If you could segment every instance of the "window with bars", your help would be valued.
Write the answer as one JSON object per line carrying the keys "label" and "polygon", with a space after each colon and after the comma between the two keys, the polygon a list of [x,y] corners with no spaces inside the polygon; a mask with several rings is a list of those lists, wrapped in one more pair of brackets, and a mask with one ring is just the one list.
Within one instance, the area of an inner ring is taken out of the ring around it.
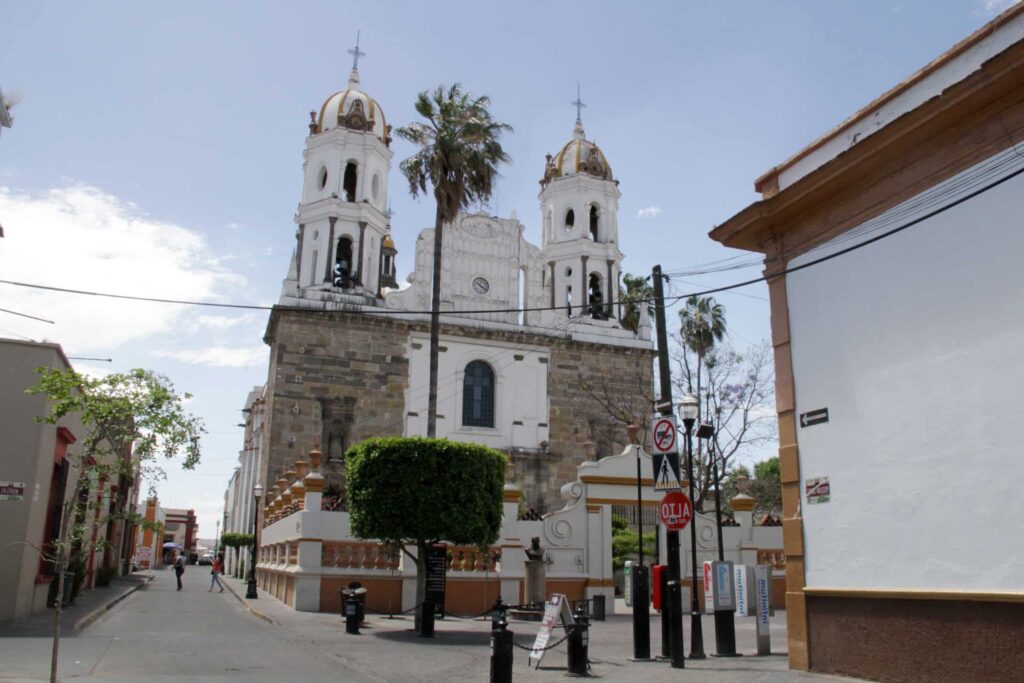
{"label": "window with bars", "polygon": [[463,411],[462,422],[463,426],[494,428],[494,400],[495,382],[493,369],[485,362],[477,360],[471,362],[466,366],[463,385]]}

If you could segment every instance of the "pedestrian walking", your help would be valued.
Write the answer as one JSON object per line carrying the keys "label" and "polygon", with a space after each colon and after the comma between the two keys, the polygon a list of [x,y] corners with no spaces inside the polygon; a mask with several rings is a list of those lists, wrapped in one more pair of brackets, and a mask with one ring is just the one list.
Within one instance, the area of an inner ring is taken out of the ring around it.
{"label": "pedestrian walking", "polygon": [[182,576],[185,570],[185,559],[184,554],[178,554],[174,564],[174,570],[176,575],[177,585],[177,590],[182,591]]}
{"label": "pedestrian walking", "polygon": [[211,584],[208,592],[212,591],[215,584],[219,586],[220,592],[224,592],[224,587],[219,577],[223,572],[223,554],[218,554],[214,560],[212,565],[211,576]]}

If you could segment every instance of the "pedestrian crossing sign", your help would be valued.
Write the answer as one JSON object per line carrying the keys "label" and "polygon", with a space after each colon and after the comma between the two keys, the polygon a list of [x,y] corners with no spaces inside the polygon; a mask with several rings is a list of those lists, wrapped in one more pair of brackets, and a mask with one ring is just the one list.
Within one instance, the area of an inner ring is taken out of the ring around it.
{"label": "pedestrian crossing sign", "polygon": [[657,491],[669,491],[681,489],[681,482],[679,457],[677,452],[652,454],[653,475],[653,488]]}

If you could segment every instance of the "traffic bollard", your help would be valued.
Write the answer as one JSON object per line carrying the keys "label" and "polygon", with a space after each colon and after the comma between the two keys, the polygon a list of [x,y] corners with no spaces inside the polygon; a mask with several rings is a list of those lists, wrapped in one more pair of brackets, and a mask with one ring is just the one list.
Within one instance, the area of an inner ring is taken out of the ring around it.
{"label": "traffic bollard", "polygon": [[434,637],[435,607],[433,600],[425,599],[422,604],[421,609],[420,631],[418,636],[426,638],[430,638]]}
{"label": "traffic bollard", "polygon": [[568,670],[567,675],[576,677],[589,675],[588,645],[589,637],[589,622],[585,610],[579,608],[575,616],[575,622],[571,627],[568,643]]}
{"label": "traffic bollard", "polygon": [[491,611],[492,631],[498,628],[499,622],[504,620],[507,607],[503,602],[500,596],[499,596],[492,607]]}
{"label": "traffic bollard", "polygon": [[671,658],[670,641],[671,643],[671,607],[672,603],[669,597],[668,576],[667,565],[658,574],[658,578],[661,588],[661,657],[665,659]]}
{"label": "traffic bollard", "polygon": [[507,629],[507,622],[502,614],[492,631],[491,646],[490,683],[512,683],[513,657],[513,632]]}
{"label": "traffic bollard", "polygon": [[356,635],[360,634],[358,612],[358,604],[356,596],[352,593],[346,596],[345,608],[346,622],[346,633]]}

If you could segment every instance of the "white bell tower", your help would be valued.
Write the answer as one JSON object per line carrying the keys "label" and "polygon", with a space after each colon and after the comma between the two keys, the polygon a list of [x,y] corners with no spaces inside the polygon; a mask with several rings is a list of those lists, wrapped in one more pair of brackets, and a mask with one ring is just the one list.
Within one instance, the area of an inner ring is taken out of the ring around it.
{"label": "white bell tower", "polygon": [[607,158],[596,144],[586,139],[580,115],[583,104],[578,95],[576,102],[577,115],[572,138],[554,157],[548,155],[539,197],[542,211],[542,255],[546,270],[544,281],[548,307],[558,307],[559,317],[583,317],[599,320],[616,320],[619,313],[611,303],[616,300],[622,255],[618,247],[617,212],[620,193]]}
{"label": "white bell tower", "polygon": [[357,38],[356,47],[348,52],[353,55],[353,65],[346,89],[331,95],[317,112],[311,112],[303,166],[304,178],[302,194],[295,220],[298,225],[296,251],[282,295],[282,303],[296,303],[292,299],[309,299],[350,304],[354,295],[366,303],[380,297],[382,287],[388,284],[381,276],[384,268],[382,248],[387,234],[388,180],[392,156],[390,131],[381,108],[376,101],[360,89],[358,61],[365,53],[359,50]]}

